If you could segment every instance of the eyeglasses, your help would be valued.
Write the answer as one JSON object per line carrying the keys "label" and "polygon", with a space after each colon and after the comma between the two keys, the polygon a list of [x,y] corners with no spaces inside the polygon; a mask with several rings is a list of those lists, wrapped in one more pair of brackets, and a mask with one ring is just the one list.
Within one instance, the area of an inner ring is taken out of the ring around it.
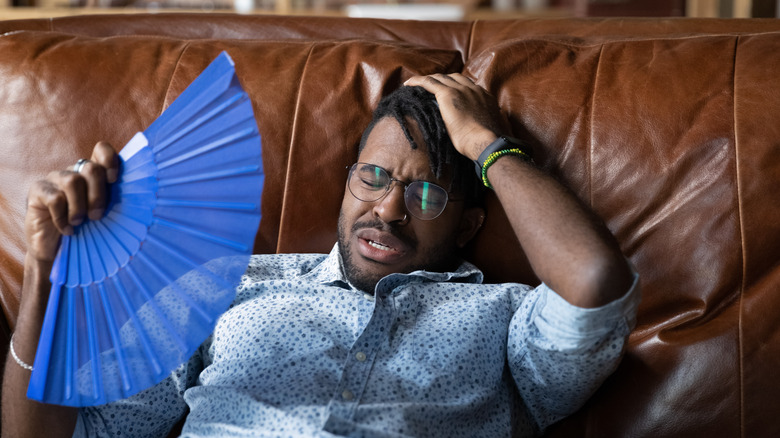
{"label": "eyeglasses", "polygon": [[408,183],[391,177],[386,170],[376,165],[364,163],[355,163],[350,167],[348,186],[350,193],[359,200],[366,202],[374,202],[385,196],[390,190],[391,184],[396,181],[404,186],[404,198],[406,208],[411,215],[422,220],[432,220],[439,216],[445,209],[449,199],[447,190],[438,185],[425,181],[415,181]]}

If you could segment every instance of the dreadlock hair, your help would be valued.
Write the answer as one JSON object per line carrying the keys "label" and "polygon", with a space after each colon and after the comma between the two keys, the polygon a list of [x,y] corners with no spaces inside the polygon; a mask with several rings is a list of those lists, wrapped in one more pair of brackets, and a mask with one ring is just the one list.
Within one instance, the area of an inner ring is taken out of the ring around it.
{"label": "dreadlock hair", "polygon": [[393,117],[400,125],[412,149],[417,149],[418,145],[413,138],[408,126],[410,118],[415,121],[421,133],[424,144],[427,148],[431,171],[437,178],[441,178],[448,167],[452,171],[452,190],[464,195],[467,207],[481,205],[484,187],[474,170],[474,162],[457,152],[447,131],[434,95],[419,86],[402,86],[382,99],[375,110],[371,121],[363,133],[358,152],[362,151],[370,133],[378,122],[386,117]]}

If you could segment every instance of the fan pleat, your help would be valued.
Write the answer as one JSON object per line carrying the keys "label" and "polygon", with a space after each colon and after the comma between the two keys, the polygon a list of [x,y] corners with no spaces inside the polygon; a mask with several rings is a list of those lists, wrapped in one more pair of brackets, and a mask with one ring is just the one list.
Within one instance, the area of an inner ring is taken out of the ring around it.
{"label": "fan pleat", "polygon": [[[134,285],[144,298],[146,303],[148,303],[157,317],[157,321],[164,326],[166,333],[177,346],[180,351],[187,351],[187,345],[185,341],[180,335],[178,330],[170,320],[165,316],[165,312],[160,308],[157,302],[152,296],[145,283],[141,281],[138,275],[132,267],[130,267],[127,272],[129,273],[134,283]],[[140,257],[138,260],[141,261]]]}
{"label": "fan pleat", "polygon": [[[213,322],[212,316],[202,308],[201,304],[196,302],[184,291],[179,286],[176,281],[177,279],[168,273],[159,268],[156,263],[152,263],[144,253],[139,253],[138,258],[142,261],[147,264],[150,271],[169,284],[170,289],[174,292],[176,297],[180,299],[186,303],[189,309],[194,311],[204,323],[209,323]],[[187,350],[186,346],[183,351]]]}
{"label": "fan pleat", "polygon": [[211,210],[226,210],[237,211],[254,212],[258,210],[259,208],[258,204],[254,203],[231,202],[211,201],[180,200],[174,199],[158,199],[157,204],[158,206],[195,208]]}
{"label": "fan pleat", "polygon": [[190,152],[181,154],[173,158],[163,161],[158,164],[158,170],[163,170],[169,167],[185,162],[194,158],[216,150],[220,148],[228,146],[238,141],[250,138],[255,135],[257,135],[257,130],[251,127],[223,137],[218,140],[210,142]]}
{"label": "fan pleat", "polygon": [[77,349],[79,346],[76,337],[76,328],[77,320],[75,300],[76,300],[76,294],[73,288],[69,287],[66,289],[67,293],[67,338],[68,340],[66,352],[66,371],[65,375],[66,381],[66,389],[65,393],[66,399],[72,398],[74,392],[73,387],[75,385],[76,375],[75,371],[77,368],[76,363]]}
{"label": "fan pleat", "polygon": [[172,229],[186,233],[196,238],[212,242],[239,251],[246,251],[250,250],[247,244],[237,242],[227,239],[186,226],[159,218],[155,218],[154,223],[168,227]]}
{"label": "fan pleat", "polygon": [[155,244],[161,251],[165,253],[165,256],[176,260],[180,263],[189,267],[192,272],[197,272],[206,276],[221,287],[226,288],[232,286],[223,279],[190,258],[186,257],[180,252],[175,251],[170,247],[159,240],[155,236],[151,235],[147,239],[148,243]]}
{"label": "fan pleat", "polygon": [[220,103],[214,107],[209,109],[205,114],[198,114],[199,117],[187,120],[186,123],[177,126],[177,131],[168,138],[163,141],[159,142],[153,151],[156,153],[172,145],[179,140],[202,126],[222,115],[236,105],[247,100],[247,96],[244,92],[230,97],[225,101]]}
{"label": "fan pleat", "polygon": [[[166,139],[173,138],[178,139],[191,130],[186,128],[189,121],[210,108],[212,103],[232,94],[224,94],[229,90],[236,87],[240,88],[232,73],[224,74],[214,77],[208,77],[208,75],[202,75],[198,78],[204,78],[205,85],[200,96],[202,100],[198,105],[191,105],[193,99],[189,96],[185,96],[185,99],[177,99],[170,107],[171,111],[157,119],[147,131],[153,143],[160,146],[155,148],[155,153],[172,144]],[[193,130],[196,126],[190,124]]]}
{"label": "fan pleat", "polygon": [[187,184],[191,183],[218,179],[222,179],[228,177],[257,172],[260,168],[256,165],[249,165],[221,171],[207,172],[190,176],[170,179],[165,181],[161,181],[159,185],[161,188],[181,184]]}
{"label": "fan pleat", "polygon": [[89,363],[91,364],[92,392],[93,399],[99,399],[99,390],[103,387],[102,382],[102,375],[100,372],[100,358],[98,357],[97,336],[98,336],[96,327],[93,303],[92,302],[92,295],[89,288],[80,288],[81,292],[83,311],[85,317]]}
{"label": "fan pleat", "polygon": [[[120,376],[122,383],[122,388],[125,393],[129,392],[132,386],[132,378],[129,371],[124,353],[122,348],[114,348],[113,351],[117,360]],[[112,315],[115,313],[111,307],[111,300],[108,295],[105,288],[104,283],[99,283],[98,288],[100,293],[101,301],[105,315]],[[122,343],[119,334],[119,330],[113,318],[107,317],[106,321],[113,346],[120,346]]]}
{"label": "fan pleat", "polygon": [[118,277],[112,277],[111,281],[123,306],[125,312],[130,316],[130,320],[140,340],[140,344],[147,362],[151,367],[152,375],[157,376],[162,373],[162,367],[158,358],[154,351],[152,342],[149,339],[143,326],[130,302],[127,292],[123,284]]}

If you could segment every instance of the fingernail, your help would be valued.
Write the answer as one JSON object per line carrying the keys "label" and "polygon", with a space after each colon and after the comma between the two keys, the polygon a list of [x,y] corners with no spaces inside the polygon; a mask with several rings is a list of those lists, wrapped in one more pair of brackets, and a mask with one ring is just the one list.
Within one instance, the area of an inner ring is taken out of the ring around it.
{"label": "fingernail", "polygon": [[115,183],[118,178],[118,170],[116,169],[108,169],[106,174],[108,183]]}
{"label": "fingernail", "polygon": [[94,210],[89,211],[88,215],[91,220],[98,220],[102,218],[103,214],[103,210],[101,209],[92,209]]}
{"label": "fingernail", "polygon": [[68,235],[73,235],[74,231],[73,227],[69,225],[63,228],[63,234]]}
{"label": "fingernail", "polygon": [[76,226],[80,225],[83,222],[84,218],[80,216],[79,217],[75,217],[71,220],[70,225],[72,226]]}

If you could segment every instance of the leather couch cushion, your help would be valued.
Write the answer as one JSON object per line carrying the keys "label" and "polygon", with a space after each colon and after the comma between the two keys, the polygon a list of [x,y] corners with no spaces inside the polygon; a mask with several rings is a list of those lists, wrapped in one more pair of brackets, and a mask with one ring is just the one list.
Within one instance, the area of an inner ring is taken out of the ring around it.
{"label": "leather couch cushion", "polygon": [[[460,53],[393,43],[358,40],[324,41],[181,40],[156,37],[120,37],[98,38],[32,31],[6,34],[0,38],[0,132],[4,132],[0,147],[0,205],[5,213],[0,218],[0,257],[3,261],[0,282],[4,308],[11,327],[15,324],[24,252],[23,220],[27,187],[53,169],[63,168],[88,155],[96,141],[107,140],[119,150],[136,132],[144,130],[223,49],[233,57],[240,81],[251,97],[263,140],[264,163],[267,175],[262,203],[263,219],[255,244],[255,252],[327,252],[336,240],[336,220],[347,174],[346,167],[354,162],[362,130],[380,98],[412,75],[459,71],[462,66]],[[289,173],[296,176],[285,183]]]}

